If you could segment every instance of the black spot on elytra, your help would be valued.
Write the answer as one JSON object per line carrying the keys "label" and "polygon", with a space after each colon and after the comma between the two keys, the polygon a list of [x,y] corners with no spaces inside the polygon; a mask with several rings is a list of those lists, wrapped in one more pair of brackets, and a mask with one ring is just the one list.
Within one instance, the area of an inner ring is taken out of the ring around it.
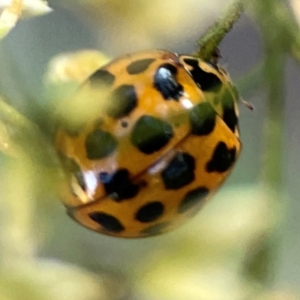
{"label": "black spot on elytra", "polygon": [[142,152],[146,154],[150,154],[154,152],[159,150],[165,146],[173,136],[173,130],[172,126],[168,123],[162,120],[153,117],[148,115],[140,117],[134,126],[131,136],[131,140],[132,144],[136,147]]}
{"label": "black spot on elytra", "polygon": [[197,59],[189,58],[184,58],[184,62],[193,68],[190,72],[192,76],[194,81],[200,86],[201,90],[206,91],[212,91],[210,90],[218,91],[221,87],[221,81],[215,74],[206,72],[200,68],[199,63]]}
{"label": "black spot on elytra", "polygon": [[176,80],[177,69],[176,67],[170,64],[166,63],[166,64],[161,65],[157,70],[154,76],[154,86],[162,95],[165,100],[177,100],[182,96],[183,92],[183,88],[181,84]]}
{"label": "black spot on elytra", "polygon": [[101,159],[108,156],[113,152],[116,150],[118,144],[117,140],[113,137],[113,135],[107,132],[103,131],[99,129],[95,129],[94,131],[89,134],[88,135],[85,142],[85,147],[88,159],[94,160],[99,159]]}
{"label": "black spot on elytra", "polygon": [[106,172],[101,172],[99,175],[99,181],[103,183],[106,193],[113,199],[118,202],[124,200],[129,199],[136,196],[138,193],[140,188],[138,184],[134,184],[131,180],[129,171],[126,169],[121,169],[111,174],[110,174]]}
{"label": "black spot on elytra", "polygon": [[189,113],[191,126],[192,128],[191,130],[192,134],[199,135],[207,135],[211,133],[214,129],[216,121],[216,113],[212,106],[207,102],[202,102],[191,109]]}
{"label": "black spot on elytra", "polygon": [[133,62],[127,66],[127,72],[131,75],[139,74],[140,73],[144,72],[155,59],[150,58],[148,59],[141,59]]}
{"label": "black spot on elytra", "polygon": [[170,226],[170,223],[168,222],[163,222],[153,225],[150,226],[140,231],[141,235],[148,236],[156,235],[161,234],[166,231],[166,228]]}
{"label": "black spot on elytra", "polygon": [[234,98],[233,100],[231,93],[230,95],[229,93],[224,96],[223,105],[223,119],[227,126],[234,132],[237,126],[238,122],[238,118],[235,110],[234,103]]}
{"label": "black spot on elytra", "polygon": [[123,128],[127,128],[128,126],[128,122],[124,120],[122,120],[121,123],[121,127]]}
{"label": "black spot on elytra", "polygon": [[205,199],[205,197],[209,194],[209,190],[207,188],[203,187],[199,187],[187,193],[184,198],[180,204],[178,208],[178,213],[183,213],[187,211],[196,205],[200,202]]}
{"label": "black spot on elytra", "polygon": [[164,206],[161,202],[157,201],[155,201],[146,204],[140,208],[137,212],[135,216],[135,219],[139,221],[139,222],[146,223],[154,221],[158,219],[163,214],[164,210]]}
{"label": "black spot on elytra", "polygon": [[225,107],[224,110],[223,115],[223,119],[224,121],[231,130],[232,132],[233,130],[233,133],[236,128],[238,121],[238,119],[234,108]]}
{"label": "black spot on elytra", "polygon": [[89,217],[95,222],[97,223],[106,230],[113,233],[119,233],[125,230],[124,226],[121,223],[116,217],[109,215],[105,213],[99,212],[91,212],[93,213],[89,213]]}
{"label": "black spot on elytra", "polygon": [[111,97],[109,101],[109,106],[107,110],[107,114],[111,117],[115,119],[116,119],[127,116],[128,115],[136,108],[137,104],[138,101],[136,92],[134,86],[130,85],[122,85],[112,91]]}
{"label": "black spot on elytra", "polygon": [[61,160],[62,164],[64,168],[67,172],[67,174],[75,177],[77,182],[84,192],[86,189],[86,185],[82,171],[78,163],[73,159],[64,155],[61,153],[59,153],[59,156]]}
{"label": "black spot on elytra", "polygon": [[219,142],[215,148],[214,151],[212,159],[206,164],[206,171],[209,172],[217,172],[221,173],[226,171],[232,166],[235,161],[236,157],[236,150],[235,146],[233,149],[228,149],[226,144],[223,142]]}
{"label": "black spot on elytra", "polygon": [[190,183],[194,180],[195,159],[191,155],[187,153],[178,153],[169,163],[167,167],[164,170],[161,175],[166,189],[170,189],[174,190],[179,189],[186,185]]}
{"label": "black spot on elytra", "polygon": [[93,87],[95,84],[95,86],[99,85],[110,86],[114,83],[115,77],[115,76],[108,71],[103,69],[100,69],[96,71],[89,77],[89,80]]}

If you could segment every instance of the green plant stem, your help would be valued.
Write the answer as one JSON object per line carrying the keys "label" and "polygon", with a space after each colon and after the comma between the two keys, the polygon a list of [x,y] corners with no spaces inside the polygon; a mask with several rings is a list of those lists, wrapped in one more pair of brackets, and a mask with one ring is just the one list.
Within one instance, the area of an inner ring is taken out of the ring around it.
{"label": "green plant stem", "polygon": [[200,49],[195,54],[195,56],[207,61],[212,58],[221,41],[232,28],[234,24],[240,17],[244,9],[243,0],[233,0],[229,5],[229,7],[225,13],[212,27],[208,29],[206,33],[201,37],[197,43]]}
{"label": "green plant stem", "polygon": [[[282,19],[277,17],[285,10],[285,6],[281,1],[267,0],[258,0],[254,2],[255,10],[255,16],[260,27],[262,36],[265,43],[265,60],[263,68],[263,84],[267,91],[266,108],[266,114],[264,118],[263,138],[264,144],[263,162],[261,174],[261,183],[263,188],[271,202],[270,210],[272,210],[280,204],[283,194],[283,158],[284,120],[284,94],[285,89],[284,82],[284,76],[285,62],[288,48],[287,44],[290,37]],[[271,286],[274,280],[278,250],[278,233],[276,230],[269,235],[259,238],[255,246],[255,251],[250,252],[246,259],[245,270],[245,274],[265,287]]]}
{"label": "green plant stem", "polygon": [[284,117],[284,80],[285,54],[272,48],[272,53],[269,54],[266,61],[265,72],[265,76],[268,86],[268,95],[266,104],[267,112],[265,120],[264,135],[265,146],[264,159],[264,167],[262,173],[262,180],[266,186],[270,186],[277,196],[279,202],[281,198],[283,185],[282,183],[283,165],[283,157]]}

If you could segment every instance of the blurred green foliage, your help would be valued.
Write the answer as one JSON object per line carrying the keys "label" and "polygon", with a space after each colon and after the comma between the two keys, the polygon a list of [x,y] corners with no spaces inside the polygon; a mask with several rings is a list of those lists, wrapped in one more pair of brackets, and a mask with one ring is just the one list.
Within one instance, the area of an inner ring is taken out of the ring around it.
{"label": "blurred green foliage", "polygon": [[[243,158],[229,182],[205,208],[185,226],[169,234],[143,240],[127,240],[101,236],[80,227],[66,216],[56,194],[62,175],[59,170],[59,163],[51,143],[53,109],[58,101],[75,90],[73,85],[44,85],[51,60],[61,54],[89,48],[99,49],[108,57],[143,48],[166,48],[170,44],[170,51],[195,52],[194,44],[219,17],[226,8],[226,1],[181,0],[176,2],[169,0],[91,1],[48,1],[54,12],[20,20],[0,43],[0,122],[0,142],[3,152],[0,158],[1,194],[0,227],[0,300],[62,299],[109,300],[178,300],[182,299],[227,300],[255,299],[276,300],[298,299],[300,286],[273,279],[280,271],[279,261],[282,238],[280,234],[288,209],[284,203],[290,203],[284,179],[285,151],[284,133],[285,89],[284,69],[287,58],[293,57],[297,63],[300,56],[298,14],[296,0],[290,4],[278,0],[246,1],[245,13],[260,37],[263,48],[262,58],[236,80],[243,96],[255,95],[261,102],[262,113],[258,122],[264,128],[246,128],[241,120],[241,132],[246,132],[244,152],[250,147],[258,162]],[[243,181],[240,174],[247,176],[257,162],[252,181]],[[259,148],[253,139],[262,139],[265,145]],[[238,21],[235,30],[248,31]],[[238,49],[243,46],[235,41],[234,48]],[[234,72],[229,59],[229,70]],[[298,281],[300,272],[293,277]],[[242,114],[252,114],[242,109]]]}

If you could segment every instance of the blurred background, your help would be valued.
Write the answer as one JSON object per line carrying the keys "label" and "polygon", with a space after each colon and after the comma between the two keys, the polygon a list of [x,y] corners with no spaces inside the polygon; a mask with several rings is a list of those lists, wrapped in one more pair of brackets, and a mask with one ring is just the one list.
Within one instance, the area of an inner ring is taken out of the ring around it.
{"label": "blurred background", "polygon": [[[152,238],[129,240],[99,235],[80,226],[71,220],[48,184],[38,185],[48,181],[42,167],[36,166],[32,160],[19,160],[4,154],[0,154],[0,243],[0,300],[24,299],[146,300],[183,300],[299,299],[300,266],[299,193],[300,105],[299,62],[287,55],[280,71],[281,107],[274,134],[282,135],[282,142],[277,149],[267,149],[265,124],[270,118],[267,105],[270,94],[260,71],[269,54],[259,16],[253,5],[239,20],[220,45],[221,57],[219,63],[226,68],[239,89],[243,98],[254,106],[253,112],[240,103],[240,126],[243,152],[230,177],[216,195],[197,216],[176,231]],[[97,54],[87,54],[93,68],[104,61],[126,53],[143,49],[166,49],[179,53],[191,54],[197,50],[196,43],[201,36],[224,12],[229,2],[218,0],[159,0],[146,1],[138,0],[84,0],[49,0],[50,13],[34,16],[26,14],[0,43],[0,93],[9,104],[48,133],[52,130],[51,117],[54,105],[74,89],[68,82],[58,85],[50,75],[58,71],[53,66],[53,61],[58,57],[84,50],[98,50]],[[273,190],[262,180],[267,153],[280,153],[272,158],[280,171],[280,188]],[[297,12],[297,0],[285,4],[292,15]],[[271,240],[267,251],[259,251],[265,240]],[[274,26],[276,36],[276,25],[270,20],[269,27]]]}

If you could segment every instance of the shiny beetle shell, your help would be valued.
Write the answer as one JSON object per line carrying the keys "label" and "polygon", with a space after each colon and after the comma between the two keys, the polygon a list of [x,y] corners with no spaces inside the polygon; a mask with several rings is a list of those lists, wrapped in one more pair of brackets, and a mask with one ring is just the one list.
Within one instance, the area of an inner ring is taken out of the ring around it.
{"label": "shiny beetle shell", "polygon": [[[69,215],[81,224],[97,232],[120,237],[143,237],[159,234],[175,228],[193,216],[224,181],[230,172],[239,154],[241,147],[238,130],[238,110],[237,105],[238,95],[225,70],[213,63],[209,63],[189,55],[179,55],[163,50],[139,52],[123,56],[102,67],[91,75],[83,85],[76,96],[60,109],[58,125],[55,138],[55,145],[68,175],[69,183],[63,190],[63,200]],[[69,117],[68,112],[75,108],[80,108],[79,118]]]}

